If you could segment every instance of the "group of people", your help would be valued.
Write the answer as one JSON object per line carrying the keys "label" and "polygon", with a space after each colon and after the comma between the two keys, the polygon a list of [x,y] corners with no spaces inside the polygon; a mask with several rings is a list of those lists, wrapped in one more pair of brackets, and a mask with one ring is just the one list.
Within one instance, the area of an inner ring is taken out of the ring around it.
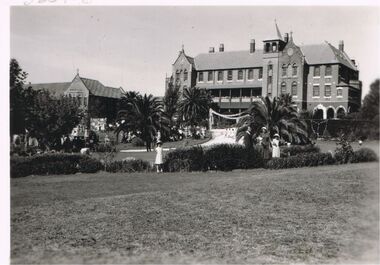
{"label": "group of people", "polygon": [[271,157],[275,158],[276,157],[280,157],[280,143],[279,138],[280,140],[279,134],[275,133],[272,140],[271,139],[270,135],[266,127],[262,127],[259,133],[255,135],[253,135],[252,128],[249,126],[243,138],[244,147],[251,148],[255,145],[262,153],[265,160],[267,160]]}

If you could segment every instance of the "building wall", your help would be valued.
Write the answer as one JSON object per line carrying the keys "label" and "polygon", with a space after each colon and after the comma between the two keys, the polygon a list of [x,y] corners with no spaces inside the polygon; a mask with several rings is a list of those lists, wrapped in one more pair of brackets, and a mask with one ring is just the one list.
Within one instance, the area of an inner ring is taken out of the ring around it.
{"label": "building wall", "polygon": [[[192,75],[193,74],[193,70],[192,65],[188,60],[185,55],[184,52],[181,51],[179,56],[175,63],[174,63],[172,67],[173,79],[173,84],[180,87],[180,91],[182,94],[183,89],[186,88],[192,87],[194,85],[192,82],[194,79]],[[187,78],[185,81],[185,71],[187,71]]]}

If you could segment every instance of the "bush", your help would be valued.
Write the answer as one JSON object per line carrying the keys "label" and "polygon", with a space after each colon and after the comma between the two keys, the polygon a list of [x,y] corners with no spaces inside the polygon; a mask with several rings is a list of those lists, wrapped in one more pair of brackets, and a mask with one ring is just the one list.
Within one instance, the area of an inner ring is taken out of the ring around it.
{"label": "bush", "polygon": [[335,151],[335,158],[338,163],[343,164],[351,162],[354,152],[352,147],[350,143],[343,137],[341,137],[339,141],[335,144],[337,144],[337,147]]}
{"label": "bush", "polygon": [[292,156],[297,155],[303,153],[320,153],[320,149],[318,146],[314,145],[293,145],[289,146],[285,146],[280,148],[281,152],[281,157],[285,157],[289,155]]}
{"label": "bush", "polygon": [[73,174],[78,172],[82,172],[93,173],[98,171],[101,167],[100,162],[95,159],[89,157],[84,155],[74,154],[50,153],[27,157],[17,157],[19,156],[11,157],[10,161],[11,175],[12,178],[24,177],[30,175],[37,175],[60,174]]}
{"label": "bush", "polygon": [[172,172],[183,171],[199,171],[204,170],[204,153],[202,147],[199,146],[195,147],[185,148],[181,148],[168,152],[165,157],[163,167],[164,171]]}
{"label": "bush", "polygon": [[100,153],[109,152],[116,152],[116,147],[111,145],[112,144],[106,143],[108,144],[104,143],[101,143],[95,146],[95,152],[102,152]]}
{"label": "bush", "polygon": [[351,161],[352,163],[369,162],[378,161],[378,157],[376,153],[371,149],[367,148],[362,148],[354,152]]}
{"label": "bush", "polygon": [[270,160],[266,163],[266,168],[273,169],[293,168],[304,167],[311,167],[325,165],[331,165],[336,163],[336,161],[333,157],[331,153],[306,153],[293,156],[280,158],[274,158]]}
{"label": "bush", "polygon": [[240,168],[242,169],[263,167],[263,162],[261,154],[256,148],[246,148],[240,145],[224,144],[212,146],[204,152],[205,160],[205,169],[209,169],[227,171]]}
{"label": "bush", "polygon": [[140,147],[145,146],[145,142],[139,137],[136,137],[132,139],[131,142],[132,146],[136,147]]}
{"label": "bush", "polygon": [[120,172],[125,173],[142,172],[150,170],[150,166],[149,162],[139,159],[132,159],[134,160],[115,161],[111,162],[108,166],[106,171],[114,173]]}

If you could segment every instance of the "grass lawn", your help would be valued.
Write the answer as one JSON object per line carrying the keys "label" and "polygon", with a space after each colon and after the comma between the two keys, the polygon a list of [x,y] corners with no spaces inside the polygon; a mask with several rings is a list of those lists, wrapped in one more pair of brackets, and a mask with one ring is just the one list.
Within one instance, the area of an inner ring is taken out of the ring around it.
{"label": "grass lawn", "polygon": [[304,168],[272,171],[262,169],[225,172],[155,174],[151,173],[129,174],[82,174],[63,176],[33,176],[11,180],[11,263],[227,263],[326,263],[379,262],[379,166],[377,162],[313,168]]}

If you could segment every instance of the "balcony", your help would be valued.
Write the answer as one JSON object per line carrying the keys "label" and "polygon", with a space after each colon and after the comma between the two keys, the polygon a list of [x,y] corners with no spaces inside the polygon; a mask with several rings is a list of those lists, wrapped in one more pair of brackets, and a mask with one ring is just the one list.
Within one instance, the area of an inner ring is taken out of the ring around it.
{"label": "balcony", "polygon": [[356,88],[356,89],[360,89],[361,85],[361,81],[357,80],[350,80],[349,83],[350,86]]}

